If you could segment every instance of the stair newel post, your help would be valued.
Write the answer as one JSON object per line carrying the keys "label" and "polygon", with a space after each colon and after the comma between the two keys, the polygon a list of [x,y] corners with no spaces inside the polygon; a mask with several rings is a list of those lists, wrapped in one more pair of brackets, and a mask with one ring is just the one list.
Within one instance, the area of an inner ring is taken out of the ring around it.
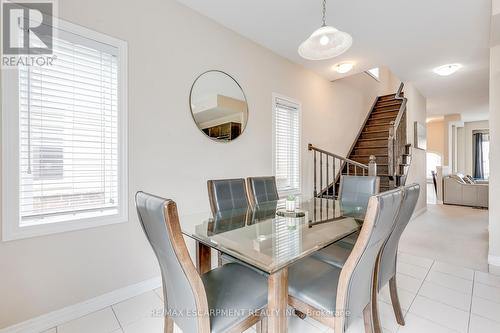
{"label": "stair newel post", "polygon": [[[370,155],[369,159],[368,170],[368,176],[377,176],[377,167],[376,158],[374,155]],[[364,169],[363,171],[363,176],[364,174]]]}
{"label": "stair newel post", "polygon": [[390,184],[394,182],[395,154],[394,150],[395,146],[395,122],[391,121],[389,128],[388,149],[388,172],[389,180]]}
{"label": "stair newel post", "polygon": [[337,158],[333,157],[332,169],[333,187],[332,193],[333,197],[333,199],[335,199],[336,193],[336,174],[335,167],[336,159]]}
{"label": "stair newel post", "polygon": [[308,144],[308,149],[309,151],[313,151],[313,197],[315,198],[317,195],[317,184],[316,186],[317,180],[317,171],[316,154],[316,150],[313,150],[313,148],[312,144]]}

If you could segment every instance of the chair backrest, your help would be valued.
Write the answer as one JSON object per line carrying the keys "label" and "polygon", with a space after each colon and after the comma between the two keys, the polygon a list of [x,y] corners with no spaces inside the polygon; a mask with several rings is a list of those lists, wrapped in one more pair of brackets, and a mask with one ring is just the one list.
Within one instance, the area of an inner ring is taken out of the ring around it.
{"label": "chair backrest", "polygon": [[241,178],[241,179],[208,180],[207,182],[209,199],[212,212],[214,215],[221,211],[236,209],[243,209],[249,207],[246,189],[245,180]]}
{"label": "chair backrest", "polygon": [[247,180],[248,192],[251,205],[254,206],[258,205],[264,202],[275,201],[279,200],[279,197],[276,184],[276,180],[274,176],[270,176],[266,177],[248,177]]}
{"label": "chair backrest", "polygon": [[340,204],[342,209],[346,209],[346,211],[355,207],[361,207],[361,213],[365,213],[370,197],[379,193],[380,181],[379,177],[373,176],[351,176],[343,175],[340,180],[339,197]]}
{"label": "chair backrest", "polygon": [[[162,277],[165,310],[174,313],[186,313],[186,311],[208,311],[208,305],[205,290],[201,279],[190,257],[180,229],[176,205],[172,200],[165,199],[142,192],[137,192],[135,200],[138,216],[146,236],[158,260]],[[197,316],[185,315],[172,317],[176,324],[185,332],[209,332],[209,316]]]}
{"label": "chair backrest", "polygon": [[402,202],[402,192],[400,188],[395,190],[388,191],[370,198],[366,216],[361,230],[353,249],[341,271],[337,293],[337,311],[349,311],[349,315],[336,317],[335,324],[335,331],[342,332],[362,313],[364,308],[370,303],[373,286],[373,279],[374,270],[378,255],[382,246],[389,236],[394,227],[395,219]]}
{"label": "chair backrest", "polygon": [[395,226],[387,241],[384,245],[381,251],[380,258],[378,278],[379,284],[379,289],[383,287],[396,273],[396,261],[398,246],[401,236],[412,216],[418,200],[420,191],[420,187],[417,183],[404,187],[403,198],[402,204],[397,217],[396,218]]}
{"label": "chair backrest", "polygon": [[278,207],[278,201],[272,201],[268,202],[264,202],[253,207],[252,214],[251,224],[261,221],[273,218],[275,218]]}
{"label": "chair backrest", "polygon": [[213,235],[218,234],[232,230],[241,228],[248,224],[248,219],[252,216],[252,212],[247,209],[238,209],[236,210],[230,210],[217,212],[213,217],[213,221],[209,225],[208,230],[208,235]]}

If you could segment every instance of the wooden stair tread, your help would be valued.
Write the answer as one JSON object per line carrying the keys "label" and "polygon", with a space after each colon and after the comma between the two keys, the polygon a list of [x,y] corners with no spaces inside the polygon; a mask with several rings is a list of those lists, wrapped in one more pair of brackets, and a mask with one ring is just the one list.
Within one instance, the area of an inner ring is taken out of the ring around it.
{"label": "wooden stair tread", "polygon": [[387,148],[387,145],[383,146],[373,146],[359,147],[356,143],[356,146],[354,146],[354,149],[368,149],[372,148],[374,149]]}
{"label": "wooden stair tread", "polygon": [[399,112],[399,108],[385,110],[379,109],[378,110],[376,106],[373,111],[372,114],[384,113],[395,112]]}
{"label": "wooden stair tread", "polygon": [[363,129],[362,134],[369,134],[376,133],[387,132],[390,130],[372,130],[366,131],[368,130],[364,130]]}
{"label": "wooden stair tread", "polygon": [[385,105],[383,106],[392,105],[402,104],[403,100],[397,99],[393,99],[391,100],[381,100],[377,101],[376,106]]}
{"label": "wooden stair tread", "polygon": [[388,154],[362,154],[360,155],[352,155],[348,158],[350,159],[366,157],[371,157],[369,156],[374,155],[376,157],[388,157]]}
{"label": "wooden stair tread", "polygon": [[388,140],[388,137],[378,137],[374,138],[360,139],[358,139],[358,143],[359,141],[364,142],[376,141],[381,140]]}
{"label": "wooden stair tread", "polygon": [[369,119],[371,120],[388,119],[394,119],[398,116],[396,115],[386,115],[378,117],[372,117],[371,115]]}

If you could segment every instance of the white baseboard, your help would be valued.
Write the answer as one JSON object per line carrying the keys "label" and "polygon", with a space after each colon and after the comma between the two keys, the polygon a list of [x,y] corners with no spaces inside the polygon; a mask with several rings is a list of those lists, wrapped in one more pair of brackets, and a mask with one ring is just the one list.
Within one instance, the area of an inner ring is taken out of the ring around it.
{"label": "white baseboard", "polygon": [[498,256],[488,255],[488,261],[489,265],[491,265],[500,267],[500,256]]}
{"label": "white baseboard", "polygon": [[41,332],[59,325],[65,322],[70,321],[107,307],[143,293],[157,288],[161,286],[161,277],[157,277],[142,282],[119,289],[113,291],[85,301],[33,318],[6,328],[0,329],[0,333],[26,333]]}
{"label": "white baseboard", "polygon": [[427,206],[425,206],[423,207],[417,211],[415,211],[411,219],[415,219],[426,212],[427,210]]}

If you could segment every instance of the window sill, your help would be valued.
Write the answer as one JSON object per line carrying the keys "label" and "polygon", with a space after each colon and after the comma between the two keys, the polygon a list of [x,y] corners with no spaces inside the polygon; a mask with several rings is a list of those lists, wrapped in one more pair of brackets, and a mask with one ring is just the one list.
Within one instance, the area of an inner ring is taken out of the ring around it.
{"label": "window sill", "polygon": [[128,214],[121,215],[105,216],[68,221],[24,226],[18,226],[14,228],[9,228],[9,225],[4,223],[2,233],[2,241],[10,241],[50,235],[99,227],[108,225],[124,223],[128,222]]}

